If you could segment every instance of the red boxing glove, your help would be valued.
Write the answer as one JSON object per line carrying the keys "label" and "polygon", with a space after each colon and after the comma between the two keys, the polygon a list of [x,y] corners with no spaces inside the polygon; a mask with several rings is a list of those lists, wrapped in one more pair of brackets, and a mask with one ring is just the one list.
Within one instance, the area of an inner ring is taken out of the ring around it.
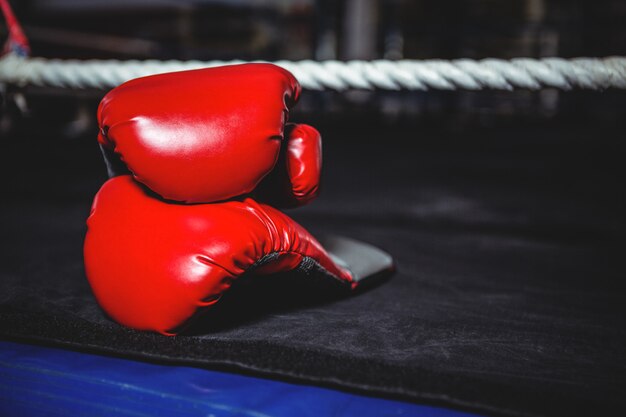
{"label": "red boxing glove", "polygon": [[[168,335],[174,334],[200,309],[214,304],[231,285],[233,281],[246,272],[261,274],[294,271],[325,276],[350,290],[357,285],[358,277],[336,264],[313,236],[286,215],[275,209],[249,198],[216,204],[185,205],[168,203],[153,195],[129,176],[125,175],[108,180],[96,195],[87,224],[88,228],[84,246],[84,257],[87,276],[95,295],[103,309],[117,322],[136,329],[156,331]],[[373,258],[367,254],[357,253],[358,257]]]}
{"label": "red boxing glove", "polygon": [[[107,156],[110,175],[120,174],[120,165],[135,178],[166,199],[190,203],[221,201],[250,193],[274,167],[278,159],[282,140],[286,141],[285,163],[286,175],[279,174],[276,179],[284,187],[292,184],[294,190],[282,188],[286,194],[284,198],[273,192],[266,198],[271,201],[285,200],[288,205],[299,205],[307,202],[315,196],[318,185],[321,160],[319,132],[308,126],[295,126],[285,134],[285,126],[290,109],[297,101],[300,91],[299,83],[289,72],[275,65],[258,63],[227,66],[155,75],[131,80],[110,91],[101,102],[98,111],[100,129],[99,140]],[[257,198],[264,199],[262,193],[256,193]]]}

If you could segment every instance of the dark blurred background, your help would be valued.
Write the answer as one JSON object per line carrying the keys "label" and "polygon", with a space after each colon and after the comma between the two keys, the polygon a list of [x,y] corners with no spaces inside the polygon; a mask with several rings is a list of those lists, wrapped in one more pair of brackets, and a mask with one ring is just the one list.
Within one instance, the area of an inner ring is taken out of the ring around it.
{"label": "dark blurred background", "polygon": [[12,0],[12,4],[32,43],[34,56],[70,58],[242,59],[316,59],[396,59],[513,57],[520,56],[600,56],[624,53],[626,4],[619,0],[583,1],[512,0],[505,2],[494,0],[423,0],[419,1],[397,0],[235,0],[227,1],[205,0]]}
{"label": "dark blurred background", "polygon": [[[11,3],[31,43],[32,55],[51,58],[249,60],[405,59],[454,58],[572,57],[585,56],[597,57],[626,54],[626,2],[617,0],[585,1],[510,0],[409,1],[403,0],[238,0],[234,1],[100,0],[20,0]],[[325,123],[361,123],[365,120],[382,125],[432,126],[436,128],[457,129],[553,122],[569,124],[590,120],[619,127],[624,126],[626,97],[621,91],[579,91],[567,92],[545,89],[541,91],[426,92],[391,91],[307,92],[297,108],[295,115]],[[65,137],[77,137],[94,130],[94,110],[104,91],[82,91],[41,88],[14,89],[10,87],[4,95],[0,134],[25,134],[44,125],[47,132],[57,131]],[[0,36],[7,38],[4,23],[0,28]]]}

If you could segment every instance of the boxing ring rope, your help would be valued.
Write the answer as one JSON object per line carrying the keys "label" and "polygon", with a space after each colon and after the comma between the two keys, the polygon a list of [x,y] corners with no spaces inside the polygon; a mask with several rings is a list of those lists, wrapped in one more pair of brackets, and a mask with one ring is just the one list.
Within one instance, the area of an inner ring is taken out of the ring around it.
{"label": "boxing ring rope", "polygon": [[[274,63],[290,71],[305,89],[318,90],[328,89],[342,91],[349,89],[418,90],[438,89],[445,90],[470,90],[493,89],[499,90],[555,88],[565,90],[576,88],[598,90],[609,88],[626,89],[626,57],[616,56],[601,58],[581,58],[565,59],[556,57],[539,59],[521,58],[506,60],[491,58],[480,60],[463,59],[449,60],[424,60],[324,61],[320,62],[309,60],[295,61],[278,61]],[[31,58],[29,42],[7,0],[0,0],[0,8],[9,29],[9,35],[0,60],[0,85],[35,86],[83,89],[88,88],[109,89],[131,79],[153,74],[241,63],[245,61],[210,61],[106,60],[67,60],[40,58]]]}
{"label": "boxing ring rope", "polygon": [[[444,90],[470,90],[493,89],[499,90],[555,88],[560,90],[581,89],[603,90],[609,88],[626,89],[626,57],[617,56],[601,58],[545,58],[541,59],[519,58],[508,60],[490,58],[481,60],[460,59],[454,60],[405,60],[393,61],[385,60],[363,61],[275,61],[274,63],[292,72],[304,88],[314,90],[333,90],[342,91],[350,89],[411,90],[439,89]],[[242,63],[245,61],[225,61],[91,60],[68,60],[25,57],[12,52],[0,57],[0,83],[21,86],[29,85],[78,89],[92,88],[108,89],[134,78],[159,73]]]}

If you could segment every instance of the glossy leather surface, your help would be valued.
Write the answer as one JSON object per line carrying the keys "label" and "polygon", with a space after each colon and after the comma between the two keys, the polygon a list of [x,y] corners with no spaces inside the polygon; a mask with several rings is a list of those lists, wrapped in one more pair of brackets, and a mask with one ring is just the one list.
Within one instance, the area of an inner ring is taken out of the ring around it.
{"label": "glossy leather surface", "polygon": [[290,108],[296,103],[301,89],[298,82],[288,71],[271,64],[254,63],[162,74],[134,79],[110,91],[101,101],[98,111],[98,119],[100,127],[99,141],[106,147],[113,150],[126,164],[136,179],[166,199],[191,203],[220,201],[251,192],[276,164]]}
{"label": "glossy leather surface", "polygon": [[335,264],[315,238],[286,215],[268,205],[260,204],[250,198],[219,203],[187,205],[166,202],[151,193],[126,174],[113,178],[106,182],[96,196],[87,224],[88,228],[84,248],[84,257],[87,276],[100,305],[114,319],[120,323],[133,328],[171,334],[193,316],[197,309],[214,305],[235,279],[270,255],[272,260],[256,269],[254,273],[265,274],[288,271],[297,268],[305,257],[311,258],[333,276],[349,285],[353,284],[350,273]]}

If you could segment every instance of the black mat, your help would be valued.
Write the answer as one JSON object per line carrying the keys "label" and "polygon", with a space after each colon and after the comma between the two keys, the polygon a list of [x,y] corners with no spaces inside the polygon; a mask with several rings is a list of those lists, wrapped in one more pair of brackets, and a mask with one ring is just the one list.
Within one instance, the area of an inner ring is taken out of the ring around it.
{"label": "black mat", "polygon": [[325,135],[324,189],[317,203],[290,213],[314,233],[338,233],[378,245],[396,257],[398,271],[388,282],[349,299],[317,300],[296,295],[291,299],[280,293],[262,304],[249,291],[223,308],[237,315],[215,314],[188,335],[171,338],[128,330],[109,321],[99,310],[84,279],[81,254],[84,224],[93,195],[106,176],[94,138],[55,143],[56,137],[3,138],[2,175],[0,298],[0,333],[2,337],[130,357],[235,370],[478,411],[496,415],[616,415],[626,410],[626,297],[621,284],[625,277],[624,165],[624,138],[591,125],[574,127],[503,128],[469,132],[441,133],[434,130],[321,127]]}

